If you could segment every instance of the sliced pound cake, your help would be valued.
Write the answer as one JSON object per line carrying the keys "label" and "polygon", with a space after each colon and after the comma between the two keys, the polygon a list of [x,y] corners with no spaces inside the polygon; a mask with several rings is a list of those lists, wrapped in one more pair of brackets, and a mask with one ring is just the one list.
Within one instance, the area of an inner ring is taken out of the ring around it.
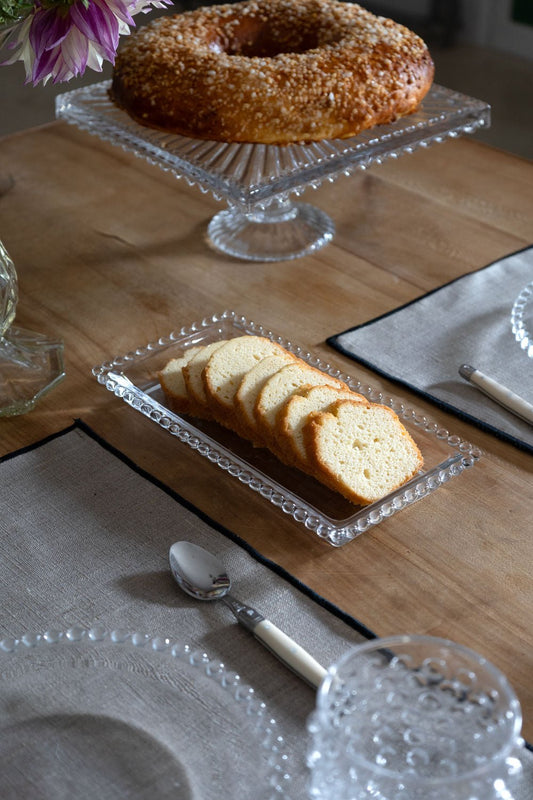
{"label": "sliced pound cake", "polygon": [[214,352],[225,344],[227,340],[222,340],[206,344],[183,368],[183,374],[186,387],[188,393],[191,412],[197,416],[207,418],[212,416],[208,406],[202,377],[204,369],[209,359]]}
{"label": "sliced pound cake", "polygon": [[301,359],[297,359],[295,363],[286,365],[267,380],[257,397],[254,412],[259,433],[269,446],[279,451],[276,440],[275,431],[277,416],[284,404],[293,394],[304,386],[317,385],[331,385],[344,390],[348,390],[347,384],[309,365]]}
{"label": "sliced pound cake", "polygon": [[191,413],[191,404],[184,377],[183,370],[193,357],[203,349],[203,345],[192,347],[185,351],[181,357],[171,359],[158,374],[159,381],[165,394],[171,401],[173,409],[182,413]]}
{"label": "sliced pound cake", "polygon": [[257,427],[254,412],[255,404],[260,391],[268,379],[284,366],[289,363],[294,363],[297,358],[287,351],[278,354],[265,357],[249,370],[242,379],[234,399],[234,410],[239,419],[243,431],[252,442],[259,446],[262,442]]}
{"label": "sliced pound cake", "polygon": [[367,402],[365,397],[346,388],[325,384],[315,386],[309,385],[302,387],[284,403],[277,416],[275,427],[275,433],[279,446],[286,454],[288,459],[293,461],[295,465],[304,470],[308,468],[307,456],[303,433],[303,429],[310,414],[314,412],[325,411],[336,401],[342,399],[349,399],[361,402]]}
{"label": "sliced pound cake", "polygon": [[181,356],[172,360],[158,373],[161,386],[173,409],[197,416],[215,420],[256,444],[268,447],[282,462],[299,468],[358,505],[366,505],[381,498],[413,477],[423,466],[419,449],[395,413],[388,407],[368,402],[363,396],[351,391],[345,383],[312,366],[269,339],[258,336],[240,336],[235,338],[192,347]]}
{"label": "sliced pound cake", "polygon": [[303,429],[307,457],[318,478],[354,503],[366,505],[378,500],[413,477],[422,466],[422,457],[418,447],[394,412],[386,406],[345,399],[337,401],[328,411],[311,413]]}
{"label": "sliced pound cake", "polygon": [[234,399],[244,375],[265,357],[273,355],[283,355],[288,352],[280,345],[264,337],[245,335],[228,341],[213,353],[207,362],[202,375],[207,402],[215,419],[239,432],[240,428],[238,416],[235,412]]}

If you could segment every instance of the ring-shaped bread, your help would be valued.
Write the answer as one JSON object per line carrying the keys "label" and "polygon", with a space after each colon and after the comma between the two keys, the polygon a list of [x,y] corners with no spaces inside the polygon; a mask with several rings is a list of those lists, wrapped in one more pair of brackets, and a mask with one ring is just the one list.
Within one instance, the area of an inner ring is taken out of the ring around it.
{"label": "ring-shaped bread", "polygon": [[232,4],[216,5],[155,19],[125,39],[117,56],[110,95],[114,102],[142,124],[191,137],[230,142],[254,142],[280,144],[349,137],[378,124],[387,123],[415,111],[431,86],[435,69],[427,47],[419,36],[392,20],[372,14],[356,4],[334,0],[249,0]]}

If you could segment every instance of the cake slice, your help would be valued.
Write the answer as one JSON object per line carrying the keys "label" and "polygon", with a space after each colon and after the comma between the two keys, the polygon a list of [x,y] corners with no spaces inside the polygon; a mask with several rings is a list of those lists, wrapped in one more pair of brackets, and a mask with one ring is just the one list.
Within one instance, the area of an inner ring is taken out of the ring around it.
{"label": "cake slice", "polygon": [[261,444],[254,413],[255,404],[259,393],[268,379],[285,365],[296,361],[296,357],[287,352],[269,356],[260,361],[247,372],[242,379],[234,399],[234,408],[245,435],[257,445]]}
{"label": "cake slice", "polygon": [[173,410],[183,413],[190,413],[191,409],[191,404],[184,377],[183,370],[193,357],[203,349],[203,345],[192,347],[185,351],[182,356],[170,360],[161,371],[157,373],[160,383],[162,389],[172,406]]}
{"label": "cake slice", "polygon": [[229,340],[221,340],[205,345],[183,368],[183,375],[186,387],[189,397],[190,412],[196,416],[207,418],[213,417],[208,406],[202,377],[203,371],[209,359],[214,352],[225,344]]}
{"label": "cake slice", "polygon": [[336,401],[342,399],[349,399],[361,402],[367,402],[363,396],[348,389],[326,384],[320,385],[307,385],[298,390],[283,405],[277,415],[274,432],[280,449],[286,454],[287,460],[292,460],[296,466],[305,470],[309,468],[303,433],[303,429],[310,414],[314,412],[325,411]]}
{"label": "cake slice", "polygon": [[234,405],[235,397],[244,376],[248,371],[263,359],[272,355],[284,355],[287,351],[280,345],[265,337],[245,335],[228,341],[211,355],[204,368],[202,375],[205,393],[208,405],[215,419],[239,432],[240,428]]}
{"label": "cake slice", "polygon": [[309,365],[301,359],[297,359],[294,364],[289,364],[283,367],[266,381],[257,398],[254,409],[254,414],[259,434],[277,454],[281,455],[276,441],[275,430],[277,417],[285,402],[296,392],[304,386],[319,385],[330,385],[344,390],[348,389],[347,385],[341,381]]}
{"label": "cake slice", "polygon": [[308,461],[319,479],[355,504],[367,505],[380,499],[412,478],[422,467],[423,461],[419,448],[394,412],[386,406],[345,399],[336,402],[326,411],[311,413],[303,429],[303,433]]}

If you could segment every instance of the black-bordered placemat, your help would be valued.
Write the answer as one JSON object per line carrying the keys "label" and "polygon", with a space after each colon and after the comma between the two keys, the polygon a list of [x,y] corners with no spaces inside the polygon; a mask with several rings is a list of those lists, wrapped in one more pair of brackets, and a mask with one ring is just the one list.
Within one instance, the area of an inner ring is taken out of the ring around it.
{"label": "black-bordered placemat", "polygon": [[512,333],[510,320],[513,303],[525,285],[533,279],[533,246],[516,252],[489,265],[452,281],[382,316],[329,337],[327,344],[396,383],[416,392],[436,405],[533,454],[533,427],[501,407],[459,376],[458,369],[461,364],[467,363],[490,375],[527,400],[533,403],[533,361],[521,350]]}
{"label": "black-bordered placemat", "polygon": [[[305,782],[304,750],[305,718],[314,706],[313,694],[236,624],[223,604],[203,604],[189,598],[175,586],[168,569],[168,546],[177,539],[188,538],[217,552],[234,575],[236,595],[257,606],[326,665],[348,647],[375,636],[366,626],[320,596],[143,469],[96,434],[91,428],[78,419],[72,426],[0,459],[0,477],[4,501],[0,524],[0,583],[2,590],[0,638],[48,628],[64,629],[77,623],[86,626],[95,624],[184,637],[223,661],[271,700],[279,721],[286,726],[288,746],[294,752],[297,785]],[[285,707],[290,696],[289,713]]]}

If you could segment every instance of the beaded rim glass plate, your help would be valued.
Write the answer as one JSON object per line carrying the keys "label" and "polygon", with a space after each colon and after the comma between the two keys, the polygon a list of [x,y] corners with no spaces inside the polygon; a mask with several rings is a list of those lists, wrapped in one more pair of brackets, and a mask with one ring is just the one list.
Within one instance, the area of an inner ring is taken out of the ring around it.
{"label": "beaded rim glass plate", "polygon": [[[93,368],[93,374],[106,389],[158,425],[287,514],[295,521],[334,546],[341,546],[380,522],[431,493],[474,464],[482,455],[481,450],[449,432],[433,420],[409,408],[399,399],[385,396],[380,392],[335,368],[315,355],[233,311],[227,311],[175,331],[168,336]],[[265,336],[275,341],[313,366],[344,381],[355,391],[366,396],[369,400],[389,406],[397,413],[420,447],[425,463],[423,470],[410,481],[373,504],[359,508],[298,470],[285,466],[263,448],[255,448],[249,443],[217,424],[177,414],[169,407],[158,381],[157,372],[172,358],[177,357],[190,347],[245,334]]]}
{"label": "beaded rim glass plate", "polygon": [[254,690],[219,662],[188,645],[167,638],[100,627],[67,629],[0,640],[0,749],[2,798],[28,797],[39,785],[39,798],[84,798],[147,797],[213,800],[221,796],[238,797],[244,781],[253,786],[257,800],[279,800],[287,797],[291,783],[284,740],[265,703],[255,696]]}
{"label": "beaded rim glass plate", "polygon": [[529,358],[533,358],[533,281],[525,286],[517,297],[513,305],[511,313],[511,322],[512,332],[521,349],[524,351]]}

